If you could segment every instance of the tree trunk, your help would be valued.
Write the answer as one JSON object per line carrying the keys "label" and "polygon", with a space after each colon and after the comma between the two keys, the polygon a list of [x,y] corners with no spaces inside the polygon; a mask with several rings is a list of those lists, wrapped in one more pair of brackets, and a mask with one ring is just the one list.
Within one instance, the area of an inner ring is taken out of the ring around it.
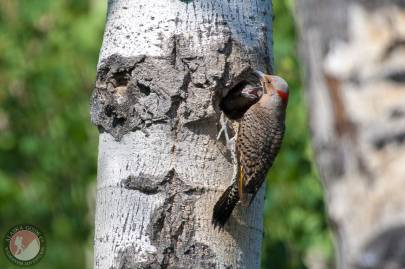
{"label": "tree trunk", "polygon": [[313,143],[316,152],[318,165],[326,192],[327,208],[336,242],[338,268],[403,268],[405,264],[405,78],[405,2],[401,0],[298,0],[297,5],[297,12],[301,35],[301,54],[306,67],[306,79]]}
{"label": "tree trunk", "polygon": [[223,140],[217,141],[219,114],[218,104],[222,97],[239,82],[243,81],[253,68],[271,71],[271,1],[247,1],[237,0],[207,1],[109,0],[107,20],[97,73],[97,78],[92,100],[92,120],[100,129],[95,230],[94,268],[259,268],[262,236],[263,191],[248,210],[237,207],[224,231],[215,230],[211,224],[212,208],[217,199],[229,184],[233,170],[229,152]]}

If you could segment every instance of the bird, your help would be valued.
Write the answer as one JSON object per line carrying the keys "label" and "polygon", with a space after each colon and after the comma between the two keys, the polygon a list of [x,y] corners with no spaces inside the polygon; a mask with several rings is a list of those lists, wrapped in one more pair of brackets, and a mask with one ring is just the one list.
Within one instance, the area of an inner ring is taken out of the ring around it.
{"label": "bird", "polygon": [[[284,135],[285,129],[285,117],[289,94],[289,90],[287,82],[280,76],[265,74],[255,69],[254,73],[260,81],[263,93],[259,100],[247,109],[240,120],[239,127],[236,136],[236,143],[235,147],[237,162],[237,175],[234,181],[222,194],[214,206],[213,210],[212,221],[214,227],[224,227],[237,203],[241,201],[242,205],[249,207],[260,188],[265,180],[267,172],[271,167],[280,149]],[[247,204],[247,194],[251,195],[250,202]]]}

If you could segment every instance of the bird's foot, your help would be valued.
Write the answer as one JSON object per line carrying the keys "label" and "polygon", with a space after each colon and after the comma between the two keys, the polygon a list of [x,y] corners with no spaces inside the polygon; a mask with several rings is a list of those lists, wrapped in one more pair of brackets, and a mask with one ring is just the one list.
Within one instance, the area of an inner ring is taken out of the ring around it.
{"label": "bird's foot", "polygon": [[219,140],[223,132],[225,137],[227,149],[230,150],[233,167],[233,174],[231,180],[231,184],[232,184],[237,180],[238,174],[238,161],[236,155],[236,134],[233,138],[229,138],[228,129],[228,120],[223,112],[222,111],[220,120],[221,128],[217,136],[217,140]]}
{"label": "bird's foot", "polygon": [[229,137],[228,128],[228,124],[229,120],[228,120],[223,112],[222,111],[220,121],[221,127],[220,131],[219,131],[216,139],[219,140],[223,132],[226,142],[227,149],[230,150],[232,154],[235,154],[235,140],[236,134],[235,136],[231,138]]}
{"label": "bird's foot", "polygon": [[219,131],[216,139],[219,140],[223,132],[226,140],[227,141],[229,140],[228,131],[227,133],[227,128],[228,120],[223,112],[221,112],[220,121],[221,129]]}

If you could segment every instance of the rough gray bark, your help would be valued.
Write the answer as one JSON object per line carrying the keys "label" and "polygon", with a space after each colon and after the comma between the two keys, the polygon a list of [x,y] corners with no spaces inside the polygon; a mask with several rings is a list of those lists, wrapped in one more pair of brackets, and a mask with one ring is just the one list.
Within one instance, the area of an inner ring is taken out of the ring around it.
{"label": "rough gray bark", "polygon": [[298,0],[297,5],[297,16],[301,32],[301,53],[306,69],[305,76],[310,113],[310,124],[318,165],[326,192],[326,200],[331,226],[335,236],[338,268],[377,268],[405,268],[405,75],[405,1],[401,0]]}
{"label": "rough gray bark", "polygon": [[216,200],[230,183],[232,168],[230,156],[223,140],[216,140],[220,112],[218,106],[221,99],[238,83],[245,79],[254,67],[269,71],[271,67],[271,1],[209,1],[109,0],[107,19],[91,107],[92,120],[100,129],[95,230],[95,244],[94,267],[98,269],[129,268],[259,268],[262,233],[263,190],[248,210],[237,207],[229,223],[222,232],[214,229],[211,223],[212,208]]}

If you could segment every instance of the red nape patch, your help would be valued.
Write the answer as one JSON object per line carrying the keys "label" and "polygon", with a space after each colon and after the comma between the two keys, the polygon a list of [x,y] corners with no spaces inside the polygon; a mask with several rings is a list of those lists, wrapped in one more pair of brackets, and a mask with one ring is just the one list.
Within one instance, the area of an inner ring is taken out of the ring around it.
{"label": "red nape patch", "polygon": [[281,98],[284,102],[287,102],[289,97],[288,93],[283,92],[285,91],[277,90],[277,93]]}

